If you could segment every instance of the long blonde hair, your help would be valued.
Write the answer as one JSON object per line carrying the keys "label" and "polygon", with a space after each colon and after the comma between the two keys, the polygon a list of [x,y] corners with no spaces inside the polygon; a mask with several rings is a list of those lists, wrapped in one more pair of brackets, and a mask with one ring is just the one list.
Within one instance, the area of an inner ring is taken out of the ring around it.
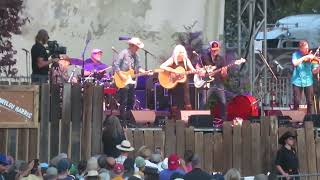
{"label": "long blonde hair", "polygon": [[180,44],[178,45],[176,45],[174,49],[171,57],[172,57],[175,64],[178,65],[178,61],[177,58],[180,52],[182,52],[184,57],[183,61],[185,69],[186,67],[187,69],[187,65],[188,57],[187,52],[184,46]]}

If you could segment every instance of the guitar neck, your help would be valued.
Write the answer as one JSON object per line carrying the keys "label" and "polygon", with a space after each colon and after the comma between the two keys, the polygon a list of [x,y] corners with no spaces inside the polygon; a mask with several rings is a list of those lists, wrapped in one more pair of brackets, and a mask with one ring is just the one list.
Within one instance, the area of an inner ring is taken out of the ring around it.
{"label": "guitar neck", "polygon": [[235,65],[235,60],[234,62],[225,66],[223,66],[223,67],[213,71],[210,73],[208,74],[211,76],[216,74],[217,73],[221,72],[222,68],[228,68],[234,65]]}

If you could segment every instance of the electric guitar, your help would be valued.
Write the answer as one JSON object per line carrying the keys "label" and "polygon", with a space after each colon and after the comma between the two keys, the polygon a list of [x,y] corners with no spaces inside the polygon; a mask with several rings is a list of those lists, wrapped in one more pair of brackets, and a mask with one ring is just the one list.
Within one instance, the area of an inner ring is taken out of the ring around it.
{"label": "electric guitar", "polygon": [[[126,85],[130,84],[134,84],[137,82],[134,79],[140,76],[148,76],[153,75],[149,73],[158,72],[164,71],[159,69],[149,71],[142,73],[137,73],[136,75],[133,69],[129,69],[128,71],[124,71],[116,72],[114,75],[114,79],[116,86],[116,87],[120,88],[124,88]],[[125,78],[126,79],[122,79],[118,73],[121,73]]]}
{"label": "electric guitar", "polygon": [[235,60],[234,62],[223,67],[215,70],[210,71],[205,75],[209,78],[208,80],[204,80],[199,74],[195,74],[194,77],[194,85],[196,88],[200,88],[205,84],[211,82],[215,79],[214,76],[216,74],[220,72],[221,72],[222,68],[226,67],[226,68],[230,67],[234,65],[239,65],[245,62],[246,60],[242,58],[238,60]]}
{"label": "electric guitar", "polygon": [[171,89],[175,87],[178,83],[182,83],[186,82],[188,73],[189,74],[195,74],[199,72],[198,70],[194,71],[187,71],[182,67],[178,67],[174,69],[174,72],[164,71],[159,73],[158,77],[160,85],[165,88],[167,89]]}

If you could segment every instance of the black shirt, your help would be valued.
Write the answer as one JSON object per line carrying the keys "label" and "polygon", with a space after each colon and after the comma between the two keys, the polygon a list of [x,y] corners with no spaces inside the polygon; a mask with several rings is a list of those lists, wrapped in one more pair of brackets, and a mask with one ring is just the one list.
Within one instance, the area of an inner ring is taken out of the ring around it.
{"label": "black shirt", "polygon": [[294,149],[290,150],[283,146],[278,150],[275,162],[276,165],[280,165],[283,170],[287,173],[290,174],[296,174],[298,173],[299,165],[298,159],[296,153],[296,152]]}
{"label": "black shirt", "polygon": [[211,175],[204,171],[199,168],[194,168],[193,170],[186,174],[185,173],[184,180],[210,180],[214,178]]}
{"label": "black shirt", "polygon": [[104,132],[103,130],[102,138],[104,153],[108,156],[110,156],[116,158],[120,155],[120,150],[116,148],[116,145],[120,144],[124,139],[125,141],[125,136],[122,134],[120,134],[117,136],[116,137],[114,136],[109,132],[107,132],[111,130],[105,130]]}
{"label": "black shirt", "polygon": [[[200,62],[198,63],[200,66],[200,67],[212,65],[210,66],[216,66],[216,69],[223,68],[221,67],[226,66],[226,64],[225,60],[221,55],[217,55],[213,57],[211,56],[211,52],[209,51],[204,51],[206,52],[202,53]],[[223,79],[221,73],[216,73],[214,77],[215,77],[215,82],[217,83],[222,82]]]}
{"label": "black shirt", "polygon": [[33,46],[31,50],[32,62],[32,68],[33,74],[48,75],[49,67],[50,66],[42,67],[44,68],[39,68],[37,64],[37,60],[39,57],[44,59],[44,61],[48,61],[49,56],[47,52],[46,51],[45,47],[40,43],[36,42]]}

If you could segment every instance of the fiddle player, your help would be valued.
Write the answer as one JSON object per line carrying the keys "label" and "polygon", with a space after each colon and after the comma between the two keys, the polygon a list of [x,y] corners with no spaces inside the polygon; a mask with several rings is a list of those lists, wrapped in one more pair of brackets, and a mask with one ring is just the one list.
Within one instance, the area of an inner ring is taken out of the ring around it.
{"label": "fiddle player", "polygon": [[307,105],[307,114],[312,114],[314,110],[313,107],[313,98],[314,92],[313,83],[314,85],[313,78],[313,74],[314,74],[318,73],[319,69],[319,64],[310,62],[316,58],[313,54],[309,54],[309,46],[307,41],[303,40],[302,39],[299,43],[299,50],[293,53],[292,56],[292,63],[294,67],[292,76],[291,80],[293,85],[294,107],[295,110],[299,109],[299,105],[301,100],[302,92],[303,90],[306,97]]}

